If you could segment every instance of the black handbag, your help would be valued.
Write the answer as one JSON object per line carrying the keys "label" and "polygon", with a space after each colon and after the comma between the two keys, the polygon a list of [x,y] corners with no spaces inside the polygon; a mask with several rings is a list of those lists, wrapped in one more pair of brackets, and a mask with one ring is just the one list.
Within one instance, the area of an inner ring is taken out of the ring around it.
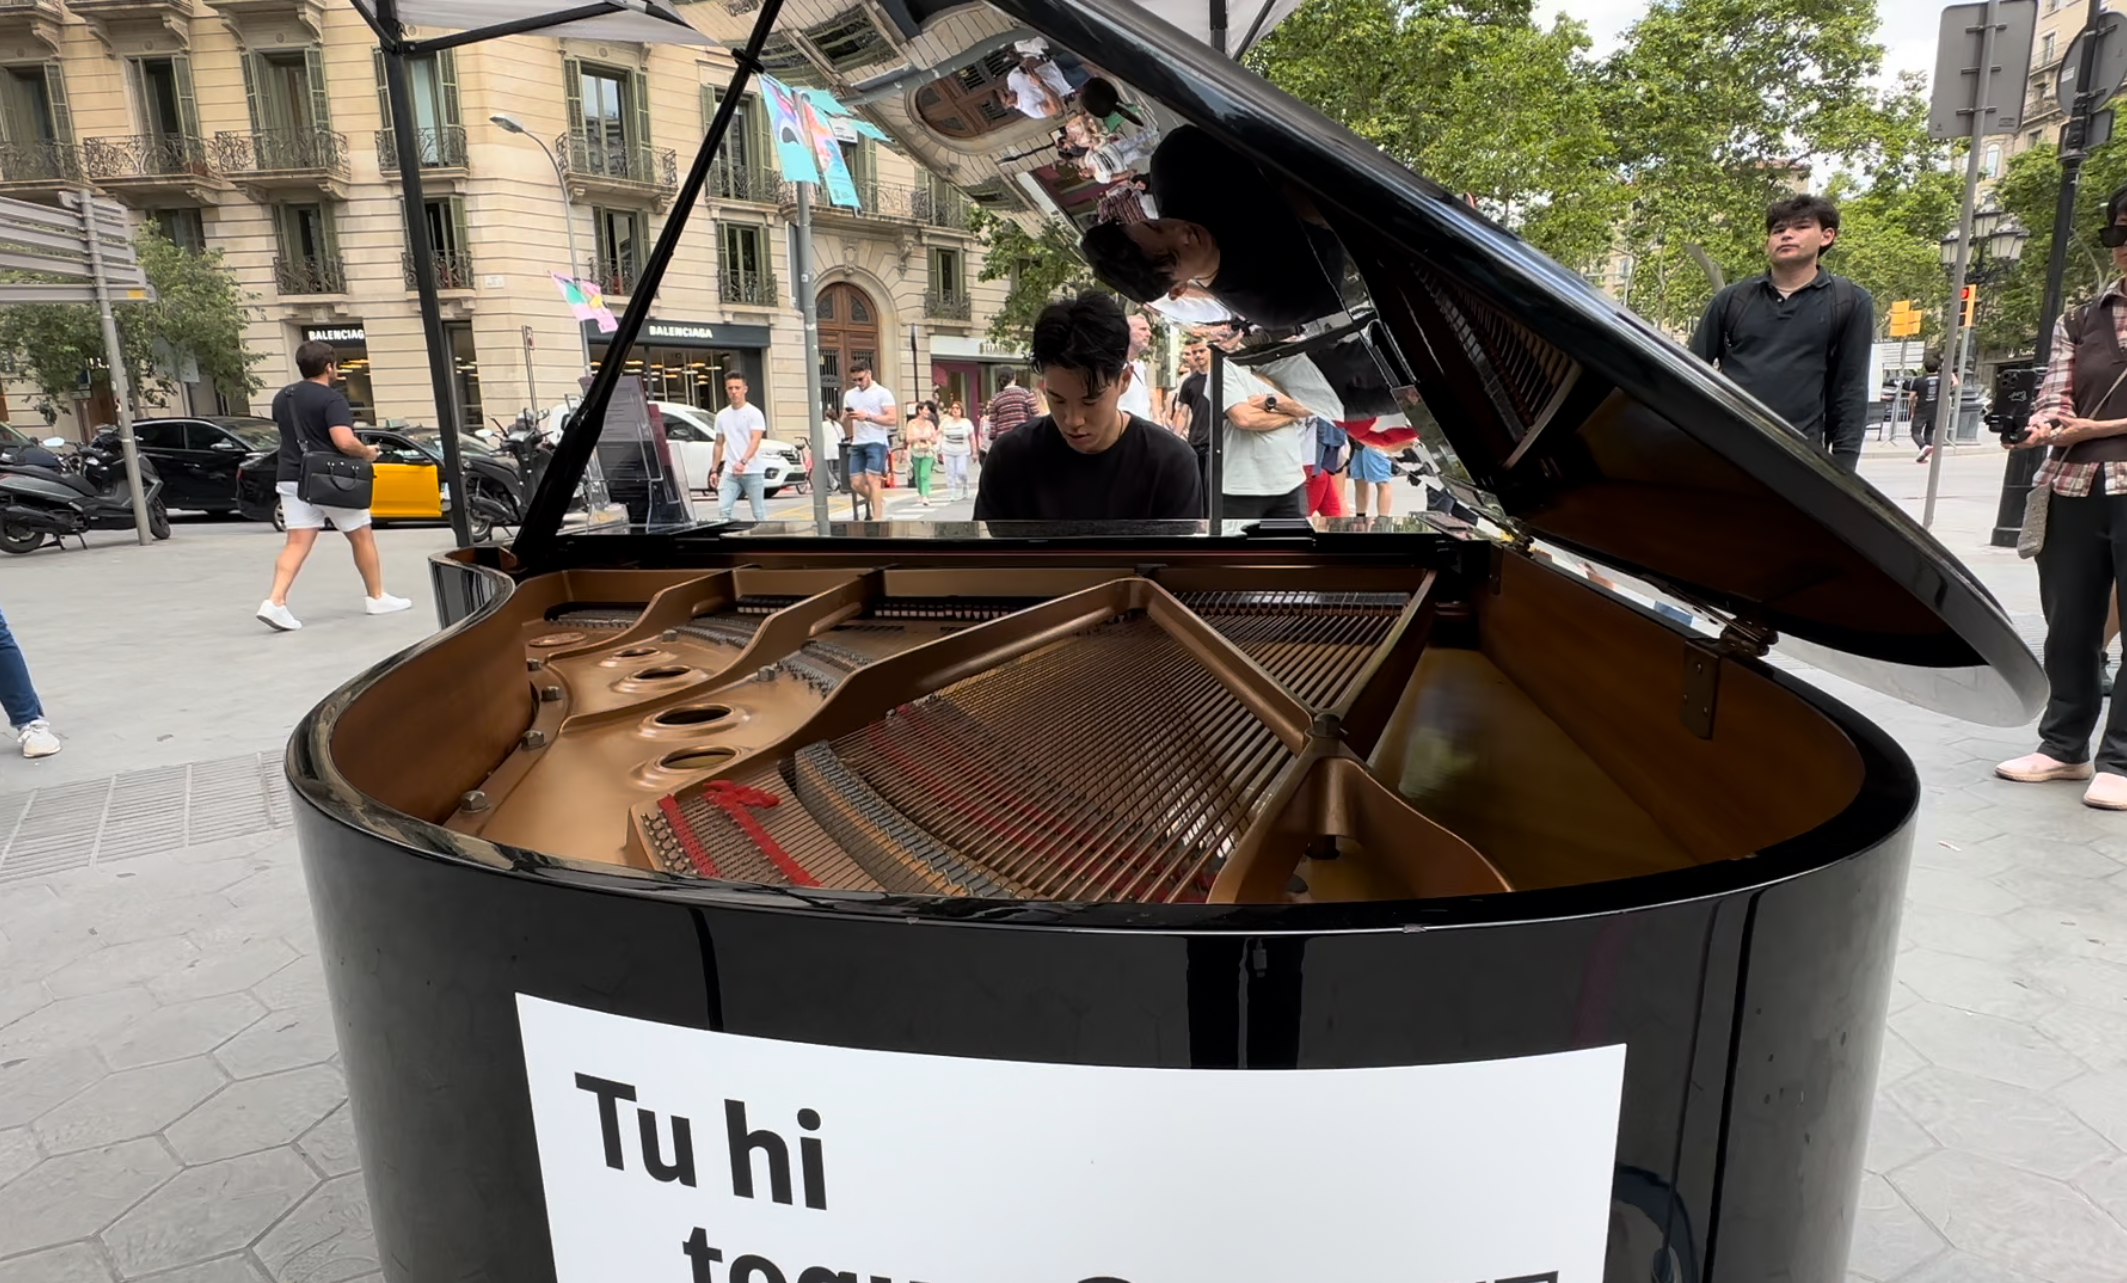
{"label": "black handbag", "polygon": [[297,486],[297,498],[319,507],[353,510],[370,508],[373,497],[374,470],[371,462],[336,451],[308,451],[302,455],[300,476]]}

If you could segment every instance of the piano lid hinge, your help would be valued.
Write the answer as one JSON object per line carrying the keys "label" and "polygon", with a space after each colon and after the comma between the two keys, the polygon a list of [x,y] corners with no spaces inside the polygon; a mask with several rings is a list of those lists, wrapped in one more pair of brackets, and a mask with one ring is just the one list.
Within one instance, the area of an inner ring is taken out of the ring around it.
{"label": "piano lid hinge", "polygon": [[1718,639],[1719,648],[1725,654],[1755,659],[1764,657],[1778,638],[1777,631],[1757,621],[1741,617],[1728,620]]}
{"label": "piano lid hinge", "polygon": [[1712,739],[1714,730],[1723,649],[1720,643],[1694,637],[1685,643],[1680,718],[1685,727],[1700,739]]}

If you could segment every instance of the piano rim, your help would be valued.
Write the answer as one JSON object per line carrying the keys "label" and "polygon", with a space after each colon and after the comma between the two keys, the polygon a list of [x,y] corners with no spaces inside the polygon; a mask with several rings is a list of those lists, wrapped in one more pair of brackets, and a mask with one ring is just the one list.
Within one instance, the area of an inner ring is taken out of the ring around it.
{"label": "piano rim", "polygon": [[[1830,720],[1851,740],[1863,766],[1861,786],[1849,804],[1815,828],[1748,855],[1628,878],[1470,897],[1291,904],[1173,904],[986,899],[802,888],[692,877],[562,857],[462,834],[385,805],[360,792],[334,766],[329,746],[339,715],[393,669],[415,661],[503,607],[518,585],[514,576],[442,553],[431,562],[492,579],[501,590],[460,620],[364,671],[326,696],[297,722],[283,760],[290,791],[327,821],[391,844],[405,853],[489,873],[560,884],[585,891],[722,907],[880,919],[1100,931],[1268,932],[1305,934],[1442,928],[1562,919],[1639,911],[1771,887],[1876,851],[1910,825],[1918,811],[1922,789],[1912,760],[1886,732],[1845,703],[1763,661],[1735,658]],[[1685,638],[1672,622],[1642,610],[1647,616]]]}

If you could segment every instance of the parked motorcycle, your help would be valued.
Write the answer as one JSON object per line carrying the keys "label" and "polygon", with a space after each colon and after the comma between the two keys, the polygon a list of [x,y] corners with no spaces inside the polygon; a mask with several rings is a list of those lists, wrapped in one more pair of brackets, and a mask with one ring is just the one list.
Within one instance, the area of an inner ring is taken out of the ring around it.
{"label": "parked motorcycle", "polygon": [[[61,542],[90,530],[133,530],[135,524],[122,451],[114,437],[79,449],[56,437],[42,443],[52,453],[30,452],[30,460],[0,466],[0,551],[27,555],[51,539]],[[149,458],[139,458],[144,493],[148,503],[150,534],[157,540],[167,539],[172,531],[162,497],[162,482]]]}

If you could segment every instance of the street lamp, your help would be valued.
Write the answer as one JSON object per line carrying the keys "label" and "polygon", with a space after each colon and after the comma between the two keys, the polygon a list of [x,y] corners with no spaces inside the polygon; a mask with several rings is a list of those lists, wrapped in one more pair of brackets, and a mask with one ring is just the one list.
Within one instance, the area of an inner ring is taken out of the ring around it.
{"label": "street lamp", "polygon": [[[567,239],[570,269],[568,275],[573,279],[584,262],[580,257],[574,226],[573,207],[568,194],[566,173],[559,159],[544,141],[511,116],[499,113],[490,116],[490,122],[508,133],[529,138],[543,151],[553,169],[562,195],[564,224]],[[589,338],[578,323],[585,372],[589,373],[591,369]]]}

